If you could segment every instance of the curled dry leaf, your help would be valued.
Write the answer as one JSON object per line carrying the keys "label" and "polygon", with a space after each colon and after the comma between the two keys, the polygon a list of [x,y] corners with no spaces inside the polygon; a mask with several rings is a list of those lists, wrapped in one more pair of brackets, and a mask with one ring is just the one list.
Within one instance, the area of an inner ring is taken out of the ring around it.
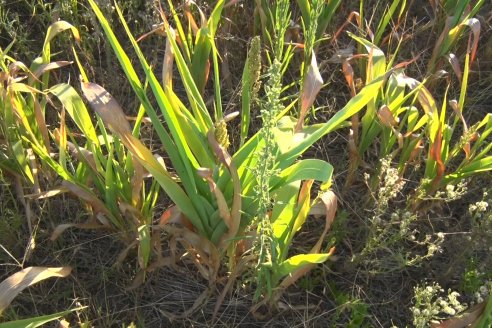
{"label": "curled dry leaf", "polygon": [[319,71],[314,51],[312,51],[311,62],[304,80],[301,97],[301,110],[298,121],[296,127],[296,132],[298,132],[302,129],[306,115],[308,110],[312,105],[323,84],[323,80]]}
{"label": "curled dry leaf", "polygon": [[92,209],[95,215],[102,214],[106,216],[111,217],[111,213],[104,203],[93,194],[88,191],[80,186],[68,181],[62,181],[62,187],[69,191],[92,207]]}
{"label": "curled dry leaf", "polygon": [[108,125],[113,131],[120,135],[131,134],[130,126],[123,111],[115,99],[103,88],[96,83],[82,82],[81,87],[84,95],[95,112],[100,116],[104,123]]}
{"label": "curled dry leaf", "polygon": [[398,119],[393,116],[393,114],[390,109],[387,105],[384,105],[378,110],[377,115],[383,125],[387,127],[394,127],[398,125]]}
{"label": "curled dry leaf", "polygon": [[177,241],[181,243],[186,250],[186,254],[190,256],[197,268],[204,278],[208,280],[211,284],[215,283],[220,266],[220,256],[217,247],[206,238],[198,234],[187,229],[169,225],[164,225],[159,227],[172,235]]}
{"label": "curled dry leaf", "polygon": [[57,62],[52,62],[45,64],[43,64],[36,69],[37,70],[33,72],[33,76],[37,79],[43,74],[48,71],[51,70],[59,68],[72,64],[74,62],[68,61],[55,61]]}
{"label": "curled dry leaf", "polygon": [[[462,113],[462,110],[456,100],[450,100],[449,103],[455,113],[460,119],[463,125],[463,135],[465,138],[468,134],[468,127],[465,119]],[[470,139],[473,139],[474,135],[470,135],[468,141],[464,143],[463,148],[462,148],[465,153],[465,154],[467,161],[470,157],[471,149]]]}
{"label": "curled dry leaf", "polygon": [[0,314],[5,310],[16,296],[26,288],[36,283],[51,277],[67,277],[71,272],[71,267],[56,267],[58,268],[50,267],[28,267],[12,275],[0,283]]}
{"label": "curled dry leaf", "polygon": [[61,224],[56,227],[50,237],[50,241],[54,241],[59,238],[60,235],[66,230],[70,228],[89,229],[100,229],[106,227],[94,219],[92,219],[85,223],[77,223],[79,224],[73,223]]}
{"label": "curled dry leaf", "polygon": [[[354,130],[350,128],[348,139],[349,165],[344,187],[345,189],[349,187],[353,184],[356,175],[356,171],[361,161],[357,148],[356,143]],[[320,205],[319,203],[314,206]],[[322,210],[324,214],[324,209],[322,209]]]}
{"label": "curled dry leaf", "polygon": [[61,187],[57,187],[50,190],[38,193],[28,194],[25,195],[25,198],[33,200],[39,200],[48,198],[67,192],[67,190]]}
{"label": "curled dry leaf", "polygon": [[[106,125],[122,138],[129,137],[130,139],[132,134],[130,125],[121,107],[111,94],[102,87],[95,83],[82,82],[81,87],[84,95],[88,101],[91,107],[101,118]],[[138,203],[141,189],[143,185],[143,178],[145,173],[143,167],[138,160],[132,158],[134,169],[134,175],[132,179],[132,196],[134,204]]]}
{"label": "curled dry leaf", "polygon": [[355,18],[358,27],[361,28],[362,28],[361,22],[360,15],[358,12],[354,11],[352,11],[347,18],[347,19],[344,23],[337,31],[333,37],[332,42],[332,43],[336,42],[339,36],[348,24],[350,24],[354,18]]}
{"label": "curled dry leaf", "polygon": [[324,239],[330,228],[333,223],[337,209],[337,197],[333,191],[329,190],[329,191],[325,192],[319,196],[319,200],[324,204],[325,208],[325,220],[326,220],[324,229],[318,241],[311,251],[311,253],[319,252],[321,250],[321,246]]}
{"label": "curled dry leaf", "polygon": [[462,73],[461,69],[459,65],[459,61],[457,57],[454,54],[450,53],[447,57],[450,64],[452,68],[460,83],[461,83],[462,79]]}
{"label": "curled dry leaf", "polygon": [[347,59],[343,61],[342,66],[342,70],[346,81],[350,89],[351,95],[351,97],[355,97],[356,93],[356,90],[354,80],[354,71],[349,61],[351,59]]}
{"label": "curled dry leaf", "polygon": [[175,38],[176,36],[174,30],[169,26],[169,31],[171,35],[168,35],[166,42],[166,46],[164,55],[163,59],[162,78],[162,83],[165,91],[167,88],[172,89],[172,76],[173,72],[174,54],[172,48],[171,42],[170,42],[169,38]]}
{"label": "curled dry leaf", "polygon": [[442,139],[443,133],[441,124],[439,124],[435,139],[431,146],[430,153],[430,158],[435,161],[436,161],[437,165],[437,172],[432,184],[433,189],[436,189],[441,181],[445,171],[445,166],[442,160]]}
{"label": "curled dry leaf", "polygon": [[461,28],[465,26],[469,26],[471,30],[473,37],[473,42],[470,35],[470,38],[467,50],[467,52],[471,54],[470,63],[470,64],[474,62],[476,55],[476,54],[478,47],[478,42],[480,38],[480,33],[481,27],[480,22],[478,19],[474,18],[470,18],[460,24],[459,28]]}
{"label": "curled dry leaf", "polygon": [[43,48],[47,46],[53,39],[55,36],[65,30],[70,29],[76,41],[79,42],[80,40],[80,35],[78,31],[74,26],[69,23],[65,21],[58,21],[49,26],[49,27],[47,31],[46,37]]}
{"label": "curled dry leaf", "polygon": [[194,228],[192,224],[183,214],[179,209],[177,206],[172,206],[164,212],[161,216],[159,221],[159,225],[172,224],[178,224],[187,228],[192,231],[194,231]]}

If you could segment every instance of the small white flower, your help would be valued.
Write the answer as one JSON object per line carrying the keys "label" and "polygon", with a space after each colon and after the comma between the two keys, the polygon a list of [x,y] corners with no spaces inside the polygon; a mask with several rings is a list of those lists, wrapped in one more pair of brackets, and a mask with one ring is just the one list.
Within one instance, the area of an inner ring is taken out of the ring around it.
{"label": "small white flower", "polygon": [[488,204],[488,203],[484,201],[481,201],[476,203],[477,211],[480,212],[485,212],[487,210]]}
{"label": "small white flower", "polygon": [[443,308],[443,312],[449,315],[455,315],[456,313],[456,311],[452,308],[448,306]]}

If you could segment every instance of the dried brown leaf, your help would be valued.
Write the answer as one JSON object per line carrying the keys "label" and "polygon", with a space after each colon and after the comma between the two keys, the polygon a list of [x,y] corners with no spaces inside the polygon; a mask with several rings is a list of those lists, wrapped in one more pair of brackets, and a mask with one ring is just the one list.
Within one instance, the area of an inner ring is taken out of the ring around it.
{"label": "dried brown leaf", "polygon": [[16,296],[26,288],[36,283],[51,277],[67,277],[71,272],[71,267],[28,267],[12,275],[0,283],[0,314],[5,310]]}
{"label": "dried brown leaf", "polygon": [[81,86],[83,93],[91,107],[111,129],[120,135],[131,134],[130,126],[122,109],[113,96],[102,87],[95,83],[86,82],[82,82]]}
{"label": "dried brown leaf", "polygon": [[61,319],[58,324],[58,328],[68,328],[70,327],[70,323],[64,319]]}
{"label": "dried brown leaf", "polygon": [[354,11],[352,11],[349,15],[347,19],[337,31],[333,37],[332,42],[332,43],[336,42],[339,36],[345,28],[347,25],[351,23],[353,19],[355,19],[359,28],[362,28],[361,23],[360,15],[358,12]]}
{"label": "dried brown leaf", "polygon": [[462,73],[461,68],[459,64],[459,60],[458,59],[454,54],[450,53],[449,56],[447,56],[449,62],[455,74],[460,82],[461,84],[462,78]]}
{"label": "dried brown leaf", "polygon": [[71,182],[67,181],[63,181],[61,186],[86,203],[91,206],[93,211],[96,216],[100,213],[109,217],[111,217],[111,213],[104,203],[93,194],[87,190]]}
{"label": "dried brown leaf", "polygon": [[437,165],[437,172],[435,177],[432,183],[433,189],[436,189],[441,181],[445,171],[445,166],[442,160],[442,155],[441,157],[442,149],[442,127],[439,123],[437,134],[433,144],[431,145],[430,154],[430,158],[435,161],[436,161]]}
{"label": "dried brown leaf", "polygon": [[302,89],[301,100],[301,111],[297,123],[295,131],[298,132],[302,130],[305,118],[308,110],[312,105],[323,84],[323,80],[319,71],[314,50],[311,57],[311,63],[305,76],[303,85]]}
{"label": "dried brown leaf", "polygon": [[469,157],[470,159],[471,147],[470,143],[474,137],[474,135],[468,136],[468,126],[462,112],[462,110],[459,106],[458,102],[455,100],[451,100],[450,99],[449,104],[452,108],[454,112],[460,119],[463,125],[463,137],[468,137],[469,139],[468,141],[464,143],[463,148],[462,148],[465,153],[466,158],[468,161]]}
{"label": "dried brown leaf", "polygon": [[54,241],[59,238],[59,237],[63,232],[69,228],[90,229],[99,229],[104,228],[106,227],[97,221],[92,219],[85,223],[73,223],[61,224],[56,227],[50,237],[50,241]]}
{"label": "dried brown leaf", "polygon": [[354,72],[349,60],[345,60],[342,64],[342,70],[346,81],[349,86],[351,94],[351,97],[355,97],[356,93],[355,85],[354,80]]}
{"label": "dried brown leaf", "polygon": [[47,152],[49,153],[51,152],[50,147],[50,141],[48,129],[46,123],[44,116],[43,111],[39,102],[37,98],[33,93],[32,95],[34,107],[34,111],[35,119],[42,136],[44,145]]}
{"label": "dried brown leaf", "polygon": [[64,188],[60,187],[56,187],[48,191],[37,193],[29,194],[25,195],[25,198],[35,200],[45,199],[48,198],[67,192],[68,191]]}
{"label": "dried brown leaf", "polygon": [[[480,21],[475,18],[471,18],[467,20],[460,24],[460,27],[465,26],[469,26],[472,32],[472,35],[470,35],[470,38],[468,44],[467,53],[471,53],[470,64],[474,62],[476,55],[476,54],[478,47],[478,42],[480,38],[480,32],[481,28]],[[471,37],[473,35],[473,42]]]}
{"label": "dried brown leaf", "polygon": [[171,43],[169,38],[176,38],[174,30],[170,26],[169,30],[171,35],[168,34],[166,41],[166,46],[164,55],[163,60],[162,76],[162,80],[164,91],[167,88],[172,89],[173,64],[174,62],[174,55]]}
{"label": "dried brown leaf", "polygon": [[48,71],[51,70],[59,68],[72,64],[72,62],[70,61],[57,61],[55,62],[51,62],[40,66],[33,72],[33,76],[37,79],[43,74]]}
{"label": "dried brown leaf", "polygon": [[326,235],[331,227],[334,220],[338,205],[337,204],[337,198],[334,192],[330,190],[320,194],[319,199],[325,207],[325,226],[323,231],[318,241],[315,246],[311,249],[310,253],[319,253],[321,249],[321,246]]}
{"label": "dried brown leaf", "polygon": [[377,115],[383,125],[387,127],[394,127],[398,125],[398,122],[393,115],[393,114],[390,109],[387,105],[384,105],[378,110]]}
{"label": "dried brown leaf", "polygon": [[[344,187],[345,189],[351,186],[356,176],[356,172],[360,162],[361,162],[355,141],[355,134],[353,129],[350,129],[349,132],[348,143],[348,147],[349,165]],[[323,212],[325,211],[323,208]]]}

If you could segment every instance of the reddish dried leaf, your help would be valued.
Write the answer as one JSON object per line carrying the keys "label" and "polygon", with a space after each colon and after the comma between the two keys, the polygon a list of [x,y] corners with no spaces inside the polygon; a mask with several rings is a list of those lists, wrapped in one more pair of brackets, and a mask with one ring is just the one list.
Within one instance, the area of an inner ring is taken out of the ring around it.
{"label": "reddish dried leaf", "polygon": [[358,27],[361,28],[361,22],[360,15],[358,12],[354,11],[352,11],[349,15],[347,19],[344,23],[337,31],[333,37],[332,42],[332,43],[337,41],[338,37],[348,24],[350,24],[354,18],[355,18]]}
{"label": "reddish dried leaf", "polygon": [[459,64],[459,60],[458,59],[454,54],[450,53],[448,57],[447,57],[450,64],[455,74],[460,82],[461,84],[462,78],[462,73],[461,68]]}
{"label": "reddish dried leaf", "polygon": [[50,151],[50,141],[48,129],[45,120],[42,108],[37,98],[34,94],[32,94],[34,106],[34,111],[36,122],[43,138],[43,142],[46,149],[49,154]]}
{"label": "reddish dried leaf", "polygon": [[408,162],[413,162],[419,155],[422,151],[424,147],[423,146],[423,142],[421,138],[420,138],[416,144],[409,157]]}
{"label": "reddish dried leaf", "polygon": [[[185,0],[184,11],[185,15],[189,23],[193,33],[196,37],[197,31],[198,33],[199,28],[191,12],[190,5],[190,1],[188,0],[186,2]],[[202,21],[202,26],[206,26],[204,25],[203,24],[204,16],[200,9],[198,8],[199,12],[200,10],[200,14]]]}
{"label": "reddish dried leaf", "polygon": [[398,122],[393,115],[393,114],[390,109],[387,105],[384,105],[378,110],[377,115],[383,125],[387,127],[394,127],[398,125]]}
{"label": "reddish dried leaf", "polygon": [[471,65],[475,59],[478,46],[478,42],[480,37],[480,32],[481,28],[479,20],[475,18],[471,18],[467,20],[460,24],[460,28],[462,26],[469,26],[472,32],[473,37],[473,41],[471,41],[471,34],[469,41],[467,51],[469,53],[471,53],[470,64]]}
{"label": "reddish dried leaf", "polygon": [[430,149],[430,158],[435,161],[436,161],[437,165],[437,172],[435,177],[432,183],[433,189],[437,188],[442,178],[445,171],[445,166],[443,162],[441,157],[442,149],[442,127],[440,123],[439,125],[435,139]]}
{"label": "reddish dried leaf", "polygon": [[345,60],[342,65],[342,70],[345,78],[350,89],[351,95],[351,96],[355,98],[356,92],[354,81],[354,72],[349,60]]}

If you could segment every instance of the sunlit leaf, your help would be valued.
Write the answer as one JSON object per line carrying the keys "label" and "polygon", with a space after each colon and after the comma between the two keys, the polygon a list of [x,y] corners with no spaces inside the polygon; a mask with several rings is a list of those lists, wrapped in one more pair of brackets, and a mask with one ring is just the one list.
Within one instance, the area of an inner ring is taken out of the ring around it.
{"label": "sunlit leaf", "polygon": [[323,84],[323,80],[319,71],[314,51],[312,51],[311,60],[308,70],[304,79],[302,88],[302,92],[300,96],[301,100],[301,109],[296,127],[296,133],[302,129],[306,115],[308,110],[312,105]]}
{"label": "sunlit leaf", "polygon": [[28,287],[40,281],[53,277],[67,277],[71,272],[71,267],[59,267],[55,268],[45,267],[28,267],[10,276],[0,283],[0,315],[18,294]]}
{"label": "sunlit leaf", "polygon": [[93,109],[100,116],[104,123],[119,134],[123,135],[131,132],[130,126],[123,111],[115,99],[103,88],[97,84],[88,82],[84,82],[80,84],[84,95]]}
{"label": "sunlit leaf", "polygon": [[0,328],[33,328],[40,327],[45,324],[63,317],[74,311],[79,311],[84,309],[87,307],[80,307],[48,315],[41,316],[30,318],[0,323]]}

